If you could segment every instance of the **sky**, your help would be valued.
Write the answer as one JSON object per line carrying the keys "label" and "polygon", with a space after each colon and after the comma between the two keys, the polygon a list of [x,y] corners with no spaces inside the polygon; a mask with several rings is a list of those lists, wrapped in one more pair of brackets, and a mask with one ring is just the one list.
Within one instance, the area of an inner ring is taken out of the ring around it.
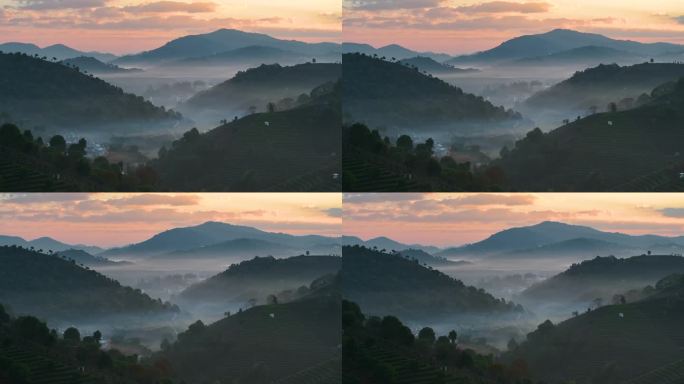
{"label": "sky", "polygon": [[44,194],[0,194],[0,235],[20,236],[28,240],[47,236],[66,243],[94,245],[105,247],[119,246],[145,240],[157,233],[171,228],[197,225],[207,221],[217,221],[241,225],[253,226],[263,230],[296,234],[313,234],[340,236],[341,228],[341,194],[319,193],[262,193],[150,194],[118,194],[48,193]]}
{"label": "sky", "polygon": [[613,38],[634,40],[644,42],[664,41],[684,44],[684,0],[532,0],[528,1],[508,0],[343,0],[343,40],[380,46],[396,43],[415,50],[444,52],[450,54],[470,53],[492,48],[506,40],[520,35],[541,33],[558,28],[564,28],[603,34]]}
{"label": "sky", "polygon": [[684,194],[597,193],[593,194],[577,193],[506,194],[448,193],[425,194],[395,193],[391,194],[344,194],[343,231],[346,235],[354,235],[366,239],[381,236],[385,236],[404,243],[415,243],[440,246],[455,246],[479,241],[496,232],[512,227],[532,225],[545,221],[558,221],[571,224],[591,226],[599,230],[632,234],[657,234],[667,236],[684,236]]}
{"label": "sky", "polygon": [[117,54],[132,53],[156,48],[168,41],[185,35],[205,33],[222,28],[233,28],[253,32],[267,33],[279,38],[292,39],[312,42],[341,40],[341,0],[105,0],[0,0],[0,43],[11,41],[28,42],[43,46],[60,43],[85,51],[103,51]]}

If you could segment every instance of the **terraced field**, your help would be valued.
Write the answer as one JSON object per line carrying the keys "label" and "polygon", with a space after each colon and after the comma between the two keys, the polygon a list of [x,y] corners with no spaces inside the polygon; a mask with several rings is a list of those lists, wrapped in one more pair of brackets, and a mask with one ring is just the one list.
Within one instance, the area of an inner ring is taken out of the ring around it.
{"label": "terraced field", "polygon": [[679,360],[679,361],[669,364],[638,376],[631,380],[626,381],[624,384],[684,384],[684,360]]}
{"label": "terraced field", "polygon": [[630,192],[680,192],[684,191],[684,180],[680,176],[680,172],[684,172],[684,167],[680,166],[676,166],[639,177],[627,183],[618,186],[613,189],[613,191]]}
{"label": "terraced field", "polygon": [[9,156],[9,153],[0,148],[0,191],[9,192],[17,191],[26,192],[64,192],[76,189],[73,185],[62,180],[58,180],[49,173],[39,171],[40,168],[38,168],[26,161],[22,161],[15,156]]}
{"label": "terraced field", "polygon": [[11,346],[8,347],[0,346],[0,356],[7,358],[13,362],[25,366],[29,371],[28,380],[29,384],[98,384],[97,380],[85,374],[80,372],[75,368],[67,367],[47,358],[20,348]]}
{"label": "terraced field", "polygon": [[396,168],[391,170],[377,162],[370,161],[357,153],[353,154],[349,151],[344,151],[345,155],[343,159],[343,169],[345,174],[353,180],[349,182],[349,188],[345,188],[346,191],[353,192],[413,192],[430,190],[429,188],[411,179],[410,174],[406,171],[402,171]]}
{"label": "terraced field", "polygon": [[341,376],[342,372],[340,359],[336,358],[299,372],[276,382],[276,384],[340,384],[342,379]]}
{"label": "terraced field", "polygon": [[313,172],[300,176],[294,178],[266,189],[266,191],[273,192],[307,192],[311,191],[322,192],[338,192],[342,190],[341,175],[341,170],[339,166],[335,166],[322,170]]}

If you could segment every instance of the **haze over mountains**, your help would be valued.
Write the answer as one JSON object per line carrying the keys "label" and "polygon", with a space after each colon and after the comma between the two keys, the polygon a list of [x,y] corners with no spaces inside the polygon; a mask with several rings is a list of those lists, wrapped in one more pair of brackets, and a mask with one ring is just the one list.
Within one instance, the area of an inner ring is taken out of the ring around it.
{"label": "haze over mountains", "polygon": [[546,221],[532,226],[512,228],[498,232],[481,241],[463,246],[448,248],[436,254],[443,257],[469,258],[485,258],[505,260],[552,257],[561,258],[571,256],[587,259],[599,255],[613,255],[632,256],[636,254],[646,253],[649,249],[654,253],[679,253],[684,247],[684,237],[668,237],[656,235],[631,235],[620,233],[605,232],[584,226],[573,225],[557,222]]}
{"label": "haze over mountains", "polygon": [[339,45],[332,43],[307,43],[291,40],[281,40],[264,34],[250,33],[232,29],[221,29],[210,33],[186,36],[175,39],[158,48],[144,52],[120,57],[113,61],[113,64],[146,66],[193,58],[210,58],[215,55],[248,47],[257,47],[276,48],[280,51],[273,51],[277,55],[281,51],[287,51],[307,55],[312,58],[319,57],[329,58],[337,52],[339,57]]}
{"label": "haze over mountains", "polygon": [[[565,29],[556,29],[542,34],[521,36],[504,42],[498,46],[489,50],[473,54],[456,57],[447,62],[456,65],[468,64],[473,65],[493,65],[525,59],[543,58],[565,52],[566,59],[572,61],[574,57],[580,58],[591,51],[596,51],[600,48],[606,48],[614,50],[615,58],[628,54],[637,55],[645,60],[651,57],[667,57],[673,54],[681,54],[684,50],[684,46],[667,43],[641,43],[633,41],[611,39],[603,35],[579,32]],[[612,55],[606,55],[603,59],[610,57],[610,61],[614,59]],[[603,53],[612,52],[603,49]],[[586,48],[578,52],[579,48]]]}
{"label": "haze over mountains", "polygon": [[50,59],[65,60],[80,57],[91,57],[104,62],[108,62],[115,59],[115,55],[109,53],[93,52],[86,52],[77,50],[61,44],[57,44],[40,48],[34,44],[14,42],[0,43],[0,51],[7,53],[24,53],[31,56],[36,55]]}

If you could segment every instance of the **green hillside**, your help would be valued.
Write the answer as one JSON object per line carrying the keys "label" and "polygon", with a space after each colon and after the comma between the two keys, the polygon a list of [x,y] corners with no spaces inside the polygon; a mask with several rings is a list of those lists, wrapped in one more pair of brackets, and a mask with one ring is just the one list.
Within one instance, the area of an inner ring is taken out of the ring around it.
{"label": "green hillside", "polygon": [[10,307],[16,313],[28,313],[55,321],[69,321],[101,318],[105,316],[116,316],[171,315],[179,310],[175,307],[151,298],[137,290],[121,285],[117,282],[94,271],[58,257],[13,246],[0,247],[0,302]]}
{"label": "green hillside", "polygon": [[623,382],[681,359],[684,341],[681,325],[684,321],[684,281],[680,275],[666,283],[656,284],[655,292],[645,299],[631,303],[610,305],[592,310],[555,325],[548,321],[540,325],[537,330],[529,334],[526,341],[505,356],[504,360],[518,358],[526,360],[535,377],[551,384],[572,381],[579,384],[592,383],[610,384]]}
{"label": "green hillside", "polygon": [[460,123],[486,123],[491,124],[499,122],[515,121],[521,118],[519,114],[493,105],[482,98],[468,93],[443,81],[396,62],[387,61],[360,54],[343,54],[343,83],[344,103],[343,108],[345,119],[351,122],[363,122],[373,127],[400,127],[418,129],[430,126]]}
{"label": "green hillside", "polygon": [[132,124],[161,124],[172,125],[181,118],[177,113],[157,107],[140,97],[128,93],[100,79],[81,73],[78,69],[21,54],[0,54],[0,97],[0,112],[9,113],[13,118],[26,122],[30,127],[36,125],[74,129],[92,129],[96,126],[110,126],[114,127]]}
{"label": "green hillside", "polygon": [[112,164],[104,157],[100,156],[93,159],[87,156],[87,143],[85,138],[73,143],[67,143],[63,136],[57,135],[47,138],[37,137],[29,130],[22,131],[17,125],[7,123],[0,125],[0,191],[11,192],[46,192],[105,191],[147,191],[156,189],[157,176],[151,168],[145,165],[134,167],[124,167],[122,163]]}
{"label": "green hillside", "polygon": [[78,329],[70,327],[61,332],[48,328],[47,324],[33,316],[23,316],[15,317],[9,315],[0,303],[0,383],[6,384],[173,384],[179,382],[171,380],[167,367],[163,364],[152,365],[147,362],[140,362],[137,355],[126,356],[114,349],[104,350],[99,342],[103,341],[101,332],[96,331],[91,335],[82,335]]}
{"label": "green hillside", "polygon": [[437,337],[431,328],[423,328],[416,337],[400,320],[393,316],[377,317],[366,317],[355,303],[344,300],[342,304],[343,350],[343,371],[342,382],[346,384],[386,383],[397,384],[456,384],[460,383],[487,384],[491,383],[506,384],[510,383],[531,384],[524,362],[518,361],[508,366],[496,363],[491,355],[485,356],[458,346],[458,333]]}
{"label": "green hillside", "polygon": [[178,299],[192,303],[193,302],[219,301],[226,302],[246,302],[250,299],[256,299],[260,302],[265,302],[267,296],[287,289],[300,290],[308,291],[307,287],[309,283],[325,275],[335,274],[339,271],[342,261],[341,257],[327,256],[297,256],[288,258],[278,259],[271,257],[256,257],[250,260],[231,265],[228,269],[206,280],[189,287],[180,294]]}
{"label": "green hillside", "polygon": [[190,383],[221,382],[263,384],[289,379],[296,375],[303,377],[298,383],[320,383],[311,379],[321,374],[324,378],[323,384],[340,382],[334,378],[340,378],[339,363],[332,363],[333,367],[321,368],[333,360],[339,361],[340,329],[340,299],[338,294],[315,296],[290,303],[257,306],[230,316],[210,325],[205,326],[200,322],[193,324],[186,332],[179,334],[177,341],[158,356],[169,362],[175,374]]}
{"label": "green hillside", "polygon": [[537,129],[528,133],[525,138],[517,142],[514,149],[502,152],[503,158],[493,163],[503,169],[513,189],[533,191],[597,191],[610,190],[618,186],[640,185],[629,182],[670,167],[677,168],[682,172],[684,131],[679,128],[684,125],[684,79],[655,89],[651,101],[645,105],[631,110],[601,113],[567,124],[548,133],[544,133]]}
{"label": "green hillside", "polygon": [[523,310],[519,307],[496,298],[482,290],[465,284],[443,273],[394,253],[385,253],[358,246],[344,246],[343,250],[342,271],[342,291],[345,298],[357,302],[365,312],[376,314],[393,314],[407,321],[419,319],[434,318],[438,316],[476,314],[495,314],[504,315]]}
{"label": "green hillside", "polygon": [[684,76],[684,64],[668,63],[645,63],[629,66],[620,66],[616,64],[601,65],[578,72],[568,79],[535,94],[525,101],[527,107],[539,109],[549,109],[587,111],[593,106],[599,111],[606,111],[609,103],[618,102],[625,98],[631,98],[634,105],[638,105],[640,96],[645,93],[649,94],[654,88],[664,83],[676,80]]}
{"label": "green hillside", "polygon": [[217,85],[192,97],[184,104],[183,108],[220,110],[218,111],[237,111],[241,113],[246,113],[252,105],[258,111],[266,111],[268,103],[288,97],[295,99],[322,84],[339,81],[341,74],[341,65],[328,63],[307,63],[291,66],[282,66],[278,64],[264,64],[258,67],[239,72],[231,79]]}
{"label": "green hillside", "polygon": [[303,106],[279,112],[257,113],[223,125],[204,134],[200,134],[197,130],[189,131],[168,150],[164,149],[153,166],[158,173],[163,187],[171,190],[192,191],[248,191],[277,190],[279,186],[287,186],[291,191],[341,190],[341,179],[340,143],[341,139],[340,91],[339,84],[328,92],[315,97]]}
{"label": "green hillside", "polygon": [[522,293],[523,297],[530,299],[543,300],[556,302],[561,301],[590,301],[596,298],[602,298],[606,303],[612,299],[613,295],[648,285],[653,285],[659,280],[672,273],[684,273],[684,257],[678,256],[656,255],[643,255],[628,258],[600,257],[574,264],[567,270],[544,281],[533,285]]}
{"label": "green hillside", "polygon": [[434,154],[435,141],[430,138],[423,143],[414,142],[408,135],[401,135],[393,142],[388,136],[382,137],[378,129],[371,130],[365,124],[356,123],[343,128],[342,138],[343,150],[343,190],[347,192],[364,192],[457,191],[500,191],[499,185],[503,180],[498,176],[499,172],[494,169],[474,175],[470,163],[458,163],[448,156],[440,158]]}

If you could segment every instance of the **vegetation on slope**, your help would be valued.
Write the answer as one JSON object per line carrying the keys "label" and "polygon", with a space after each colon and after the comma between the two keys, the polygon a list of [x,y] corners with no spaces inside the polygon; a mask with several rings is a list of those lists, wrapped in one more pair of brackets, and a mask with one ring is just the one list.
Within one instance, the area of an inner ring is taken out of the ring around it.
{"label": "vegetation on slope", "polygon": [[355,303],[344,300],[342,305],[343,349],[343,384],[383,383],[390,384],[453,384],[459,383],[478,384],[496,383],[501,384],[522,384],[531,383],[525,362],[519,359],[506,366],[495,362],[492,355],[485,356],[468,349],[459,348],[458,335],[454,329],[447,335],[437,337],[431,328],[422,328],[417,336],[397,318],[393,316],[377,317],[366,317]]}
{"label": "vegetation on slope", "polygon": [[521,306],[495,298],[483,290],[468,286],[457,280],[429,267],[423,266],[416,261],[407,259],[396,253],[387,253],[358,246],[344,246],[343,250],[342,271],[342,289],[344,297],[356,302],[367,312],[375,314],[393,314],[405,320],[411,320],[450,315],[509,314],[522,310]]}
{"label": "vegetation on slope", "polygon": [[593,309],[556,325],[547,320],[533,332],[527,335],[527,340],[516,346],[505,356],[506,360],[521,358],[527,361],[534,376],[549,383],[562,383],[570,381],[580,384],[596,383],[607,384],[621,383],[639,374],[651,371],[680,359],[684,341],[680,326],[684,321],[684,275],[676,275],[659,282],[647,298],[634,302],[621,302]]}
{"label": "vegetation on slope", "polygon": [[167,111],[146,101],[141,97],[126,93],[122,90],[100,79],[81,73],[78,69],[21,54],[0,54],[0,96],[0,112],[8,113],[17,119],[25,120],[32,125],[37,125],[87,129],[96,126],[148,123],[171,123],[180,119],[180,115],[172,111]]}
{"label": "vegetation on slope", "polygon": [[153,169],[146,166],[130,167],[125,170],[122,163],[112,164],[103,156],[92,159],[86,157],[86,140],[82,139],[75,143],[68,144],[62,135],[54,135],[46,144],[41,137],[35,138],[30,130],[21,131],[15,124],[2,124],[0,128],[0,191],[19,192],[84,191],[130,191],[155,189],[157,177]]}
{"label": "vegetation on slope", "polygon": [[668,63],[644,63],[630,66],[622,66],[615,64],[601,65],[578,72],[568,79],[535,94],[525,101],[526,106],[534,108],[587,111],[608,111],[610,103],[628,99],[622,103],[625,108],[642,105],[650,100],[648,93],[659,85],[684,77],[684,64]]}
{"label": "vegetation on slope", "polygon": [[56,321],[69,321],[100,318],[104,316],[117,316],[170,315],[178,311],[177,307],[153,299],[139,291],[122,285],[116,281],[87,268],[55,256],[14,246],[0,247],[0,301],[17,313],[28,313]]}
{"label": "vegetation on slope", "polygon": [[471,171],[471,163],[457,163],[453,158],[446,156],[439,158],[434,155],[434,142],[431,138],[422,143],[416,143],[407,135],[399,136],[394,144],[388,137],[382,138],[378,130],[371,130],[364,125],[357,123],[343,129],[343,190],[348,192],[383,191],[393,192],[420,191],[466,191],[499,190],[498,183],[504,180],[494,167],[476,176]]}
{"label": "vegetation on slope", "polygon": [[629,186],[630,181],[670,167],[682,169],[684,148],[684,132],[680,127],[684,126],[684,79],[656,88],[652,94],[652,101],[643,106],[634,109],[596,114],[567,124],[548,133],[544,133],[538,128],[528,133],[526,137],[518,142],[512,150],[503,149],[501,159],[493,164],[502,168],[512,188],[533,191],[603,191],[619,186]]}
{"label": "vegetation on slope", "polygon": [[385,126],[421,127],[459,123],[493,123],[521,119],[520,114],[493,105],[482,98],[468,93],[441,80],[425,74],[396,62],[386,61],[357,53],[343,55],[343,82],[344,103],[343,107],[345,118],[353,122],[363,122],[372,126]]}
{"label": "vegetation on slope", "polygon": [[159,174],[162,186],[174,190],[248,191],[283,190],[285,185],[289,191],[340,191],[340,144],[341,140],[340,89],[339,83],[326,92],[318,94],[303,106],[287,110],[254,114],[223,125],[204,134],[200,134],[196,129],[189,131],[168,150],[164,148],[160,151],[160,158],[152,164]]}

